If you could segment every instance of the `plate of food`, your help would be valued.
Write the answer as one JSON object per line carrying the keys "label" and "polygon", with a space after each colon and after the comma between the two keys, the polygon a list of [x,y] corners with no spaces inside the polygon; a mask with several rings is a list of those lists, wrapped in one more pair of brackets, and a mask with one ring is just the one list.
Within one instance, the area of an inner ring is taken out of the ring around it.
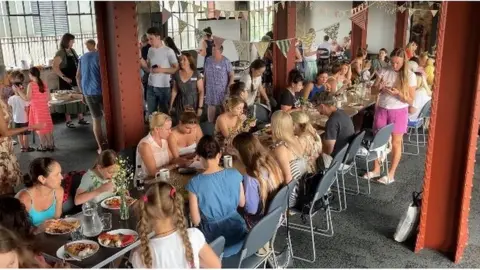
{"label": "plate of food", "polygon": [[92,256],[93,255],[99,250],[99,244],[93,241],[89,240],[77,240],[79,241],[74,241],[66,244],[65,246],[64,244],[65,253],[73,259],[76,260],[82,260]]}
{"label": "plate of food", "polygon": [[[119,196],[114,196],[103,200],[101,203],[101,206],[106,209],[108,209],[115,210],[120,209],[121,199],[121,197]],[[127,196],[126,198],[128,207],[129,206],[131,205],[136,201],[134,198]]]}
{"label": "plate of food", "polygon": [[126,229],[117,229],[119,230],[115,230],[103,233],[98,237],[98,242],[103,246],[109,248],[118,248],[125,247],[137,241],[138,237],[138,233],[132,230]]}
{"label": "plate of food", "polygon": [[57,259],[58,258],[62,260],[69,261],[79,261],[79,259],[71,257],[67,252],[66,254],[65,245],[62,245],[56,252]]}
{"label": "plate of food", "polygon": [[45,222],[46,227],[45,228],[45,232],[46,234],[55,235],[60,235],[67,234],[71,233],[79,228],[80,228],[81,224],[80,220],[75,218],[63,218],[65,219],[61,219],[49,220]]}

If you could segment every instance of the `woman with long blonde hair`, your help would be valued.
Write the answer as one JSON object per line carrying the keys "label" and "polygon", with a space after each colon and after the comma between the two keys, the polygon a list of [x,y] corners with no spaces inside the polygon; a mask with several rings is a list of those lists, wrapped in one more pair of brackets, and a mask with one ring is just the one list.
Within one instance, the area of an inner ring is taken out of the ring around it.
{"label": "woman with long blonde hair", "polygon": [[272,136],[274,143],[273,152],[275,157],[281,168],[285,182],[288,183],[295,179],[299,179],[307,170],[307,163],[305,157],[305,148],[299,143],[298,139],[295,135],[293,129],[294,126],[292,116],[288,113],[280,110],[273,113],[271,120],[272,130]]}
{"label": "woman with long blonde hair", "polygon": [[[138,206],[137,211],[139,215],[140,219],[138,226],[138,230],[141,242],[141,246],[132,254],[132,264],[134,268],[154,268],[158,269],[173,268],[221,268],[221,263],[218,257],[207,243],[204,236],[201,231],[196,228],[187,228],[187,225],[184,213],[184,202],[182,194],[177,193],[174,187],[168,183],[161,182],[150,187],[145,194],[138,202]],[[156,235],[151,239],[149,235],[153,231]]]}
{"label": "woman with long blonde hair", "polygon": [[[374,122],[374,130],[377,131],[390,123],[394,125],[392,136],[392,163],[388,175],[381,177],[377,182],[387,184],[394,182],[394,175],[401,158],[403,135],[407,131],[408,117],[408,107],[412,105],[415,97],[415,91],[417,84],[415,74],[408,69],[407,58],[405,50],[397,48],[391,54],[391,66],[380,70],[377,79],[372,88],[373,92],[379,92],[379,95],[375,111]],[[380,176],[380,164],[376,160],[373,172],[367,172],[365,177],[369,179]]]}
{"label": "woman with long blonde hair", "polygon": [[415,92],[415,98],[412,105],[410,106],[409,107],[409,121],[416,121],[418,118],[420,112],[427,102],[431,100],[432,92],[426,80],[426,78],[419,73],[416,73],[417,87],[416,91]]}
{"label": "woman with long blonde hair", "polygon": [[245,211],[244,217],[246,220],[249,228],[252,228],[264,215],[270,200],[284,183],[283,174],[276,160],[263,146],[257,137],[250,133],[244,132],[237,135],[233,140],[232,144],[238,152],[241,160],[246,168],[246,174],[244,175],[243,182],[246,200],[244,209]]}
{"label": "woman with long blonde hair", "polygon": [[300,142],[305,150],[305,156],[307,157],[309,168],[308,172],[315,172],[317,168],[316,167],[316,161],[322,151],[322,144],[321,139],[314,127],[312,125],[309,117],[305,112],[301,111],[291,112],[292,119],[294,124],[294,132],[298,137]]}

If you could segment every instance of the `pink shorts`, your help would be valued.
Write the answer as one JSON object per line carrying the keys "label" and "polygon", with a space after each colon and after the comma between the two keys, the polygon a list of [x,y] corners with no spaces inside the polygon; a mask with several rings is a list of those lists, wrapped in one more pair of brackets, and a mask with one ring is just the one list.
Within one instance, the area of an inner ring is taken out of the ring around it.
{"label": "pink shorts", "polygon": [[375,108],[374,123],[373,127],[375,132],[381,128],[389,124],[394,124],[393,130],[392,134],[403,134],[407,132],[408,118],[408,107],[399,109],[387,109],[376,106],[378,107]]}

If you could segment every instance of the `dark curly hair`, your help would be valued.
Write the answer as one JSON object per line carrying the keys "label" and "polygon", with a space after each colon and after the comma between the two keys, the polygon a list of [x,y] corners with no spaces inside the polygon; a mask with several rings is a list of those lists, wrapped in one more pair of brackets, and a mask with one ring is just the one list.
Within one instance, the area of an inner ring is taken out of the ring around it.
{"label": "dark curly hair", "polygon": [[196,151],[197,155],[204,158],[205,159],[209,160],[210,159],[214,159],[220,152],[220,146],[213,136],[208,135],[204,135],[200,140],[197,146]]}

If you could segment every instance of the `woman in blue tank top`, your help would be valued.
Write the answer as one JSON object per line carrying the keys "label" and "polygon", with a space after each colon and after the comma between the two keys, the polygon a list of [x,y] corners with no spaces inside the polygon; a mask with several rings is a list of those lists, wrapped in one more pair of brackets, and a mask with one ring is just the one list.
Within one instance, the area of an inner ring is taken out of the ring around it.
{"label": "woman in blue tank top", "polygon": [[61,172],[61,167],[59,163],[53,159],[48,157],[43,157],[41,158],[34,159],[30,165],[29,175],[24,178],[24,184],[26,188],[20,191],[16,196],[24,205],[31,219],[33,225],[37,227],[41,225],[47,220],[61,217],[62,211],[62,206],[64,191],[61,186],[61,182],[63,178]]}

